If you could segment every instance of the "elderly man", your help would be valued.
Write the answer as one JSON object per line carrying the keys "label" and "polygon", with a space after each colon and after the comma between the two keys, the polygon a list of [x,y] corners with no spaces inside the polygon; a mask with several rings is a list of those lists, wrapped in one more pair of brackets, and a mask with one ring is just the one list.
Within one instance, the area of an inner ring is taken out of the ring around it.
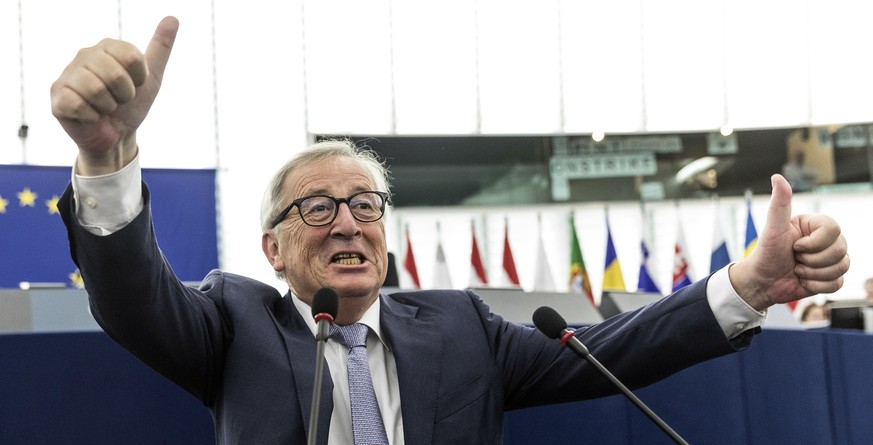
{"label": "elderly man", "polygon": [[[367,410],[381,420],[359,428],[358,388],[350,377],[353,359],[347,337],[330,337],[324,354],[329,373],[323,384],[317,440],[318,444],[375,443],[500,444],[504,410],[604,396],[616,392],[612,385],[585,361],[533,329],[505,321],[470,291],[426,291],[379,295],[388,265],[383,217],[389,194],[384,167],[372,154],[341,140],[321,143],[307,149],[278,171],[266,195],[262,215],[262,248],[271,266],[287,283],[289,292],[283,297],[271,286],[233,274],[213,270],[196,290],[180,284],[160,252],[151,225],[148,189],[140,180],[136,131],[157,95],[179,24],[172,16],[162,20],[144,54],[129,43],[108,39],[79,52],[52,87],[52,111],[79,149],[73,180],[60,205],[69,233],[72,256],[81,269],[96,319],[109,335],[149,365],[200,399],[214,415],[218,443],[301,444],[308,438],[317,327],[310,314],[313,296],[320,288],[334,288],[339,296],[338,326],[360,326],[372,404]],[[790,217],[791,189],[782,177],[774,174],[772,199],[767,220],[754,254],[658,302],[575,332],[595,356],[631,387],[645,386],[695,363],[745,348],[763,323],[767,307],[839,288],[849,264],[846,242],[834,220],[820,215]]]}

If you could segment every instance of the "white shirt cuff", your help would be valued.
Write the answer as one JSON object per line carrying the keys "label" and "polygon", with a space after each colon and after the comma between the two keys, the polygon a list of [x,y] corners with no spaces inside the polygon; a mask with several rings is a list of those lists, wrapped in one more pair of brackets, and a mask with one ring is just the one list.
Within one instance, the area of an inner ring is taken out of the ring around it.
{"label": "white shirt cuff", "polygon": [[142,179],[138,156],[118,172],[97,176],[82,176],[77,174],[74,166],[71,180],[75,201],[75,213],[80,224],[88,231],[94,234],[102,236],[108,235],[122,228],[132,221],[143,210],[142,187]]}
{"label": "white shirt cuff", "polygon": [[727,338],[731,339],[743,332],[763,325],[766,319],[767,311],[759,312],[747,304],[737,293],[730,282],[728,270],[733,264],[727,266],[712,274],[707,284],[707,299],[716,318]]}

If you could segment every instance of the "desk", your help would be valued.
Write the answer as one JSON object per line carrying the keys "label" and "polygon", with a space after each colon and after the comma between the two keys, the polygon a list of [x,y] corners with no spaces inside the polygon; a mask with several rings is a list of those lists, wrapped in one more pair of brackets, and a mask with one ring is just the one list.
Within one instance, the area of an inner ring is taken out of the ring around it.
{"label": "desk", "polygon": [[[635,393],[691,444],[797,444],[836,445],[870,443],[873,436],[873,389],[873,336],[853,331],[803,331],[770,329],[757,336],[749,350],[700,364]],[[0,335],[0,436],[4,445],[109,443],[138,444],[214,444],[214,433],[210,414],[198,401],[145,366],[101,332],[20,333]],[[669,438],[621,395],[596,400],[512,411],[506,414],[505,444],[595,443],[600,444],[670,444]]]}
{"label": "desk", "polygon": [[[813,444],[820,445],[869,444],[873,435],[873,386],[870,382],[873,371],[873,336],[853,331],[806,331],[769,329],[757,336],[748,350],[694,366],[635,393],[688,442],[694,444]],[[632,404],[619,395],[602,399],[508,412],[506,416],[506,444],[533,444],[578,443],[584,438],[593,438],[589,443],[618,444],[669,444],[674,443]]]}

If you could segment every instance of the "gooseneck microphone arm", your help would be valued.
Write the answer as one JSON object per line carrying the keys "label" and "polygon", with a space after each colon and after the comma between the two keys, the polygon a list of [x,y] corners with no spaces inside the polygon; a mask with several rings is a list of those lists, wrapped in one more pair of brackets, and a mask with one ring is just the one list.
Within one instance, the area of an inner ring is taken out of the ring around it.
{"label": "gooseneck microphone arm", "polygon": [[321,288],[314,294],[312,302],[312,313],[317,325],[316,337],[317,345],[311,405],[309,428],[308,445],[312,445],[316,443],[322,383],[323,379],[325,341],[329,338],[329,330],[338,312],[338,294],[331,288]]}
{"label": "gooseneck microphone arm", "polygon": [[577,338],[573,335],[573,331],[567,329],[566,321],[552,308],[544,306],[537,309],[533,315],[533,321],[538,330],[553,339],[559,339],[562,345],[566,345],[578,355],[587,360],[614,384],[632,402],[658,426],[678,444],[688,445],[688,443],[635,395],[617,378],[597,360],[594,356],[590,354],[586,346]]}

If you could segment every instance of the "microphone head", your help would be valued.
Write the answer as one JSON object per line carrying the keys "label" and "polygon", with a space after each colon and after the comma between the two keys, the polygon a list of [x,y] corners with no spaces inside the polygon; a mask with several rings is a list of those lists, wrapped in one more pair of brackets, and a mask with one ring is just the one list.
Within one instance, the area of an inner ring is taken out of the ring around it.
{"label": "microphone head", "polygon": [[311,308],[313,317],[319,314],[324,313],[329,314],[332,319],[337,317],[339,303],[336,291],[330,288],[325,287],[318,290],[313,296]]}
{"label": "microphone head", "polygon": [[533,314],[532,319],[537,329],[539,330],[547,336],[554,339],[560,338],[567,327],[567,323],[560,314],[552,308],[547,306],[542,306],[535,310]]}

